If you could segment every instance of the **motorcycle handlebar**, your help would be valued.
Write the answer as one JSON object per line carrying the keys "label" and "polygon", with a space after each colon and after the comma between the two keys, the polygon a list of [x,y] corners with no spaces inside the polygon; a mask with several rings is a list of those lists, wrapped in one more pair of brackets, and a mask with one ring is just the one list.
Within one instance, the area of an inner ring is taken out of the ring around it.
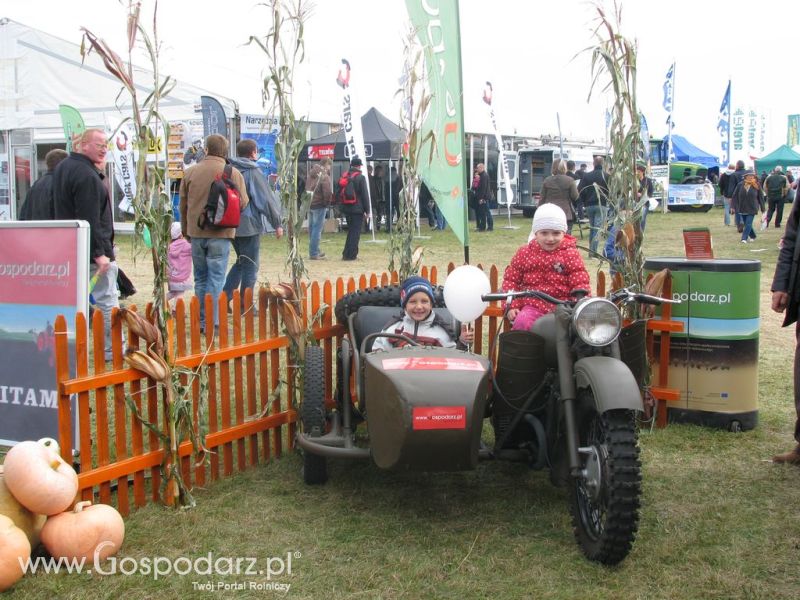
{"label": "motorcycle handlebar", "polygon": [[525,290],[521,291],[512,291],[491,293],[482,295],[481,299],[486,302],[501,300],[499,301],[505,300],[509,301],[516,298],[527,297],[535,297],[557,305],[562,304],[567,304],[570,302],[568,301],[561,300],[543,292],[536,290]]}
{"label": "motorcycle handlebar", "polygon": [[612,293],[610,299],[614,302],[618,302],[620,301],[624,303],[631,302],[636,302],[641,304],[656,305],[656,306],[664,304],[679,304],[681,300],[674,300],[642,293],[629,291],[627,288],[623,288]]}
{"label": "motorcycle handlebar", "polygon": [[[482,295],[481,299],[486,302],[504,300],[509,302],[515,298],[530,297],[538,298],[554,304],[568,304],[571,302],[558,299],[538,290],[525,290],[521,291],[512,291],[491,293]],[[680,300],[672,300],[643,293],[633,292],[625,288],[611,293],[609,299],[613,302],[635,302],[643,304],[656,305],[667,304],[679,304]]]}

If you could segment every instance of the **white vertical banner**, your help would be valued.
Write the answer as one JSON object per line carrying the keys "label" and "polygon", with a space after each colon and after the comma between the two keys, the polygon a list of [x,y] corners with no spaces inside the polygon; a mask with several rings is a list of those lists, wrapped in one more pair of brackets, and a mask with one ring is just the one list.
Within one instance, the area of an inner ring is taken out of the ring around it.
{"label": "white vertical banner", "polygon": [[[341,120],[345,138],[345,156],[350,160],[357,157],[361,159],[363,164],[362,174],[367,178],[367,161],[361,119],[361,112],[355,98],[351,84],[351,66],[348,60],[343,58],[341,62],[343,66],[338,73],[336,82],[342,89],[342,107]],[[374,218],[373,220],[371,196],[369,202],[369,219],[373,240],[375,239]],[[370,186],[368,181],[367,189],[369,197],[369,190]]]}
{"label": "white vertical banner", "polygon": [[134,214],[133,202],[136,195],[136,172],[133,139],[133,129],[130,123],[125,123],[118,128],[111,143],[110,151],[114,164],[114,174],[118,185],[124,194],[119,204],[119,209],[130,214]]}
{"label": "white vertical banner", "polygon": [[748,156],[754,157],[757,153],[757,133],[759,120],[758,116],[758,112],[756,108],[749,106],[747,111],[746,132],[746,144]]}
{"label": "white vertical banner", "polygon": [[510,207],[513,203],[513,192],[511,185],[508,166],[505,160],[505,155],[503,141],[497,127],[494,109],[492,104],[493,88],[491,83],[487,80],[483,95],[483,100],[488,106],[490,120],[492,124],[495,138],[498,148],[499,155],[498,158],[498,166],[501,170],[506,194],[506,203],[500,202],[500,198],[498,198],[498,203],[505,204],[509,207],[509,217],[510,215]]}

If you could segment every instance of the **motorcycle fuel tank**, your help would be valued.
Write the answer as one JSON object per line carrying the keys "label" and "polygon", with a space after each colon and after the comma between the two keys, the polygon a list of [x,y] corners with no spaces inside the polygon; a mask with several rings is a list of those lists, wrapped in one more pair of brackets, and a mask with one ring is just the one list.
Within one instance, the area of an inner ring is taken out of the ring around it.
{"label": "motorcycle fuel tank", "polygon": [[453,471],[474,469],[477,464],[480,439],[489,386],[490,362],[484,357],[453,349],[425,347],[408,347],[385,352],[374,352],[365,357],[364,383],[368,428],[373,459],[379,467],[386,469],[433,471]]}

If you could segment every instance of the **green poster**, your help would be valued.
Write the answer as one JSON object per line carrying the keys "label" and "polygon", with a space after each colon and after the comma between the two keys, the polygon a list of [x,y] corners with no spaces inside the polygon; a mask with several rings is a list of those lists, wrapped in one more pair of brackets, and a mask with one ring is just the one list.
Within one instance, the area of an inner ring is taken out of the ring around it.
{"label": "green poster", "polygon": [[[466,195],[466,174],[463,154],[464,140],[460,43],[460,30],[457,0],[442,0],[436,3],[431,3],[425,0],[406,0],[408,13],[424,51],[431,101],[429,110],[420,132],[420,138],[425,139],[429,132],[433,132],[434,137],[425,142],[420,149],[420,174],[450,226],[463,245],[469,246]],[[430,162],[431,148],[431,143],[435,144]]]}
{"label": "green poster", "polygon": [[800,114],[794,114],[792,115],[788,115],[787,140],[787,145],[792,147],[800,145]]}
{"label": "green poster", "polygon": [[86,128],[82,117],[76,109],[67,105],[59,105],[59,111],[66,140],[67,151],[72,152],[72,139],[75,134],[79,134],[84,132]]}

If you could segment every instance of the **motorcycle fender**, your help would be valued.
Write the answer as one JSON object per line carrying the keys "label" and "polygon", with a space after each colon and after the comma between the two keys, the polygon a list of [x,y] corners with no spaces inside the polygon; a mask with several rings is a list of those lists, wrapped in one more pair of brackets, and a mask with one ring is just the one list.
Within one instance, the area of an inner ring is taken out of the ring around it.
{"label": "motorcycle fender", "polygon": [[595,400],[597,412],[602,413],[615,409],[644,410],[640,391],[637,382],[627,365],[620,360],[610,357],[595,356],[579,359],[574,365],[576,384],[577,389],[591,387]]}

